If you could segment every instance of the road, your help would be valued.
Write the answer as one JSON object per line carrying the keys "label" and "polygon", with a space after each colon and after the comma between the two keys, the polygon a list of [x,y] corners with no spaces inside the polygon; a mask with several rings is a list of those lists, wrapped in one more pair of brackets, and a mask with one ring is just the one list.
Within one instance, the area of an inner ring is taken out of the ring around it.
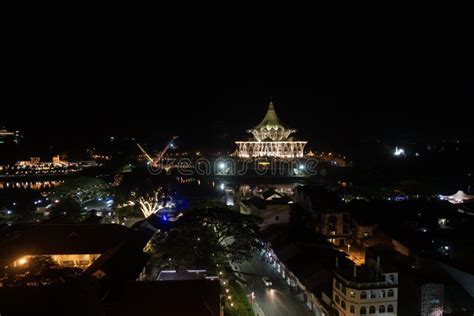
{"label": "road", "polygon": [[[257,303],[262,309],[266,316],[301,316],[312,315],[302,302],[294,295],[290,293],[290,289],[288,286],[273,268],[266,262],[261,261],[260,255],[255,255],[252,260],[239,265],[239,269],[241,270],[243,279],[247,282],[249,288],[250,288],[254,291]],[[271,289],[266,287],[262,280],[262,276],[268,276],[271,280],[273,284]]]}

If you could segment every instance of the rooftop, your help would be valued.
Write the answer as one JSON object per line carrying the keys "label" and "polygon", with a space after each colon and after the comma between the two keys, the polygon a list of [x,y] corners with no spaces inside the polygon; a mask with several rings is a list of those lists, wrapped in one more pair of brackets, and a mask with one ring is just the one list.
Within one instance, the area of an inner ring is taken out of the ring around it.
{"label": "rooftop", "polygon": [[[335,272],[336,277],[343,283],[348,287],[357,288],[383,288],[388,286],[385,276],[382,274],[380,270],[370,268],[366,265],[358,266],[352,265],[341,265]],[[354,276],[354,267],[356,271]]]}
{"label": "rooftop", "polygon": [[[105,282],[91,280],[87,282],[79,282],[43,287],[18,287],[0,288],[0,308],[6,315],[28,315],[32,314],[43,315],[101,315],[105,316],[138,315],[182,315],[205,316],[218,316],[220,312],[220,286],[219,281],[200,280],[182,281],[156,282]],[[52,301],[61,303],[51,305]]]}
{"label": "rooftop", "polygon": [[270,102],[269,105],[267,112],[264,118],[261,122],[261,123],[257,125],[254,129],[259,129],[264,128],[271,129],[269,128],[278,129],[276,128],[286,129],[286,127],[282,124],[277,115],[274,106],[273,102]]}
{"label": "rooftop", "polygon": [[124,241],[130,234],[130,230],[124,226],[112,224],[87,224],[47,225],[41,224],[20,232],[0,242],[0,260],[15,260],[20,257],[27,255],[79,254],[102,254]]}

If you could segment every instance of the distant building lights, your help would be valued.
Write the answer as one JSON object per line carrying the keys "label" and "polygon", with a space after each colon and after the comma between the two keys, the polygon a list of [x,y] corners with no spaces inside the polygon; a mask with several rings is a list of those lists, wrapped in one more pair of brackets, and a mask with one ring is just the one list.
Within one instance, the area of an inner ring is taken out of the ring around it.
{"label": "distant building lights", "polygon": [[21,266],[27,264],[28,261],[27,258],[23,258],[25,257],[21,258],[17,261],[17,264]]}
{"label": "distant building lights", "polygon": [[405,150],[402,148],[400,148],[396,147],[394,152],[394,156],[405,156]]}

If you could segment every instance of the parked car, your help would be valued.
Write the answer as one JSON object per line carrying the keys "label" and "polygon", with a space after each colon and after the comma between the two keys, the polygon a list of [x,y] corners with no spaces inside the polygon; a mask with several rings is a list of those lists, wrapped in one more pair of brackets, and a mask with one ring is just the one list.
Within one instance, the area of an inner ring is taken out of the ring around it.
{"label": "parked car", "polygon": [[262,280],[266,287],[268,287],[272,286],[272,282],[271,282],[270,278],[266,277],[263,277]]}

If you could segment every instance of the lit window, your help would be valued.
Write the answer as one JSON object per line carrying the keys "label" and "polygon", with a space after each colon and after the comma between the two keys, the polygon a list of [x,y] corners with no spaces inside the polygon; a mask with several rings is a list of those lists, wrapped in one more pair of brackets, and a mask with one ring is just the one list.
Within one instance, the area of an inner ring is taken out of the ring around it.
{"label": "lit window", "polygon": [[395,283],[395,276],[391,274],[390,276],[389,274],[389,280],[391,283]]}

